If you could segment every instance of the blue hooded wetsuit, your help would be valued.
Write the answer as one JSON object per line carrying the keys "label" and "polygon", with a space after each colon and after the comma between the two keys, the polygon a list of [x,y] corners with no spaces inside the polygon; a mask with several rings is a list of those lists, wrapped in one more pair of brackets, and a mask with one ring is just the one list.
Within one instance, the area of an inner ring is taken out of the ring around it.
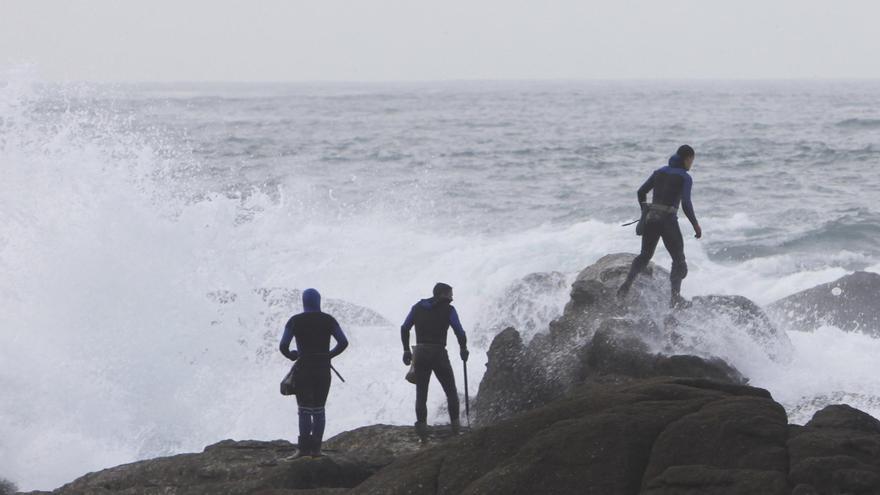
{"label": "blue hooded wetsuit", "polygon": [[[300,444],[320,448],[326,421],[325,406],[329,391],[331,379],[330,360],[344,351],[348,345],[348,341],[339,324],[333,317],[321,311],[321,296],[316,289],[307,289],[302,294],[304,311],[290,318],[286,325],[280,344],[280,351],[289,359],[296,361],[295,368],[296,393],[299,413]],[[295,339],[297,349],[291,351],[290,344]],[[336,340],[336,345],[330,350],[331,337]]]}
{"label": "blue hooded wetsuit", "polygon": [[[628,290],[634,279],[648,265],[661,238],[672,259],[672,266],[670,277],[673,298],[680,297],[681,282],[687,275],[688,269],[684,252],[684,244],[676,213],[679,205],[693,226],[698,225],[691,200],[692,178],[684,167],[684,159],[676,154],[669,159],[668,166],[656,170],[637,191],[637,197],[642,208],[647,209],[642,237],[641,253],[634,259],[623,289]],[[647,193],[653,190],[652,204],[647,204]]]}
{"label": "blue hooded wetsuit", "polygon": [[413,306],[401,328],[401,338],[405,353],[410,351],[410,331],[415,326],[417,343],[413,360],[416,382],[416,415],[418,423],[425,424],[427,419],[427,402],[428,390],[431,374],[435,374],[447,398],[448,410],[451,420],[456,424],[459,420],[459,400],[454,375],[446,348],[448,329],[452,327],[461,348],[466,348],[467,338],[455,308],[444,299],[434,297],[429,299],[423,299]]}

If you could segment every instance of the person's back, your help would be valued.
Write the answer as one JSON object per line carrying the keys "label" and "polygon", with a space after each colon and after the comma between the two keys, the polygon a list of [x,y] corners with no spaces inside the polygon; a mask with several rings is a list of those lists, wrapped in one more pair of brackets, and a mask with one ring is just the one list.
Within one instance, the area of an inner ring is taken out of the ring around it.
{"label": "person's back", "polygon": [[[298,442],[299,452],[298,456],[321,456],[321,447],[326,421],[325,407],[331,383],[331,359],[342,353],[348,345],[348,341],[337,321],[332,316],[321,311],[320,295],[316,289],[307,289],[303,294],[303,312],[290,318],[286,325],[280,345],[280,351],[289,359],[296,362],[294,375],[296,384],[300,436]],[[297,349],[292,351],[289,346],[295,338]],[[330,350],[331,337],[337,341],[337,345]]]}
{"label": "person's back", "polygon": [[[460,427],[458,394],[453,373],[446,348],[448,329],[452,326],[460,347],[460,355],[463,360],[467,361],[466,335],[462,327],[456,310],[452,305],[452,287],[439,282],[434,288],[434,297],[420,301],[412,307],[401,329],[401,337],[404,350],[403,363],[414,367],[417,392],[416,397],[416,431],[423,440],[427,437],[427,395],[431,374],[436,375],[447,397],[448,409],[453,430],[458,431]],[[415,355],[410,349],[410,332],[414,325],[416,333]]]}
{"label": "person's back", "polygon": [[[687,276],[688,269],[684,252],[684,244],[677,218],[677,212],[680,206],[694,228],[696,238],[701,238],[702,231],[695,215],[691,199],[692,179],[688,172],[692,166],[695,155],[694,151],[689,145],[683,145],[669,160],[669,164],[655,171],[636,192],[642,211],[642,219],[640,223],[640,232],[642,236],[642,246],[640,254],[634,259],[628,276],[618,291],[619,296],[624,297],[628,292],[637,275],[645,268],[652,257],[658,243],[661,238],[672,259],[672,267],[670,275],[672,305],[680,304],[683,300],[680,294],[682,280]],[[653,190],[652,202],[647,204],[647,193]]]}

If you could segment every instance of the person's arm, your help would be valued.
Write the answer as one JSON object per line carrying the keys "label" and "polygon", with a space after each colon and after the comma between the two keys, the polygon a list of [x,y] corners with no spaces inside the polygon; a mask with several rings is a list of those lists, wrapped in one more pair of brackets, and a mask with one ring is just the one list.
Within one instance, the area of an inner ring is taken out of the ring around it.
{"label": "person's arm", "polygon": [[349,343],[347,338],[337,322],[331,332],[331,334],[336,341],[336,344],[329,354],[330,358],[334,358],[340,354],[348,347]]}
{"label": "person's arm", "polygon": [[637,191],[637,195],[640,206],[645,205],[647,201],[647,194],[652,190],[654,186],[655,176],[656,172],[649,177]]}
{"label": "person's arm", "polygon": [[460,347],[466,347],[467,341],[466,333],[465,332],[460,321],[459,315],[453,306],[450,310],[450,324],[453,330],[458,341]]}
{"label": "person's arm", "polygon": [[403,347],[405,353],[411,352],[410,345],[410,332],[414,324],[414,312],[415,308],[413,307],[410,311],[401,327],[401,339]]}
{"label": "person's arm", "polygon": [[460,348],[460,356],[463,361],[467,361],[469,356],[469,352],[467,348],[467,339],[466,334],[462,326],[457,312],[455,308],[451,306],[450,311],[450,324],[457,338]]}
{"label": "person's arm", "polygon": [[298,351],[290,349],[290,345],[294,337],[295,333],[293,319],[291,318],[286,325],[279,347],[282,354],[292,361],[296,361],[298,357]]}
{"label": "person's arm", "polygon": [[691,198],[692,184],[693,183],[692,178],[686,174],[682,191],[682,196],[681,201],[682,209],[697,233],[697,238],[701,237],[701,229],[694,212]]}

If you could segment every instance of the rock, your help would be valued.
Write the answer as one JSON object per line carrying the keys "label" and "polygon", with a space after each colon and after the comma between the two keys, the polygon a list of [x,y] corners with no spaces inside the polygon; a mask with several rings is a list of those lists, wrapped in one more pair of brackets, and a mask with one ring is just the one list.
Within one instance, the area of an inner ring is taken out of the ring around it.
{"label": "rock", "polygon": [[[416,435],[412,427],[376,425],[343,433],[325,441],[325,456],[318,459],[290,459],[296,452],[296,446],[285,441],[262,442],[256,441],[223,441],[205,448],[204,452],[197,454],[184,454],[133,463],[86,475],[52,492],[60,495],[170,493],[192,495],[224,493],[222,494],[327,494],[342,493],[355,486],[398,458],[417,451]],[[441,440],[451,436],[451,431],[437,430],[434,437]]]}
{"label": "rock", "polygon": [[[288,460],[296,448],[287,442],[224,441],[206,448],[204,452],[143,461],[88,475],[51,493],[58,494],[133,494],[380,495],[500,494],[691,495],[717,494],[738,495],[820,495],[880,493],[880,421],[848,406],[831,406],[817,413],[806,426],[787,425],[786,412],[765,389],[698,378],[673,378],[665,377],[603,383],[587,381],[545,405],[455,437],[446,427],[434,431],[434,440],[426,447],[418,446],[412,427],[376,425],[345,432],[325,442],[327,457],[317,459]],[[516,347],[517,334],[513,330],[504,337]]]}
{"label": "rock", "polygon": [[832,405],[816,413],[810,422],[791,431],[788,446],[791,466],[789,480],[805,493],[836,494],[850,493],[880,494],[880,421],[862,412],[845,405]]}
{"label": "rock", "polygon": [[856,272],[829,283],[820,285],[784,298],[770,305],[768,309],[773,316],[784,322],[793,329],[802,330],[812,330],[824,324],[832,325],[846,331],[858,331],[880,338],[880,274],[869,272]]}
{"label": "rock", "polygon": [[572,286],[571,295],[562,316],[550,324],[547,332],[540,333],[527,343],[511,328],[498,335],[490,348],[486,373],[475,402],[475,410],[478,424],[484,424],[551,402],[584,381],[619,383],[626,380],[660,376],[706,378],[740,384],[748,381],[718,353],[744,351],[768,353],[769,357],[784,361],[793,349],[785,333],[778,331],[759,307],[746,298],[737,296],[711,296],[696,298],[690,308],[671,312],[668,307],[668,272],[649,263],[646,275],[639,276],[625,301],[621,301],[616,294],[628,271],[634,254],[607,255],[580,272]]}
{"label": "rock", "polygon": [[694,356],[682,355],[669,356],[650,352],[650,346],[644,342],[654,340],[659,331],[651,321],[644,321],[634,325],[642,330],[633,331],[631,320],[606,320],[596,333],[591,342],[585,347],[586,365],[582,373],[584,380],[596,375],[615,375],[633,378],[643,378],[659,376],[706,378],[730,383],[745,384],[747,380],[735,369],[721,359],[705,359]]}
{"label": "rock", "polygon": [[858,393],[841,391],[805,397],[793,404],[786,404],[786,408],[789,413],[789,422],[797,424],[804,424],[811,419],[815,412],[830,404],[848,404],[865,411],[869,411],[875,414],[880,410],[880,396],[862,393]]}
{"label": "rock", "polygon": [[496,335],[487,353],[489,364],[480,384],[478,393],[473,405],[475,425],[491,424],[505,417],[543,405],[562,395],[563,391],[547,378],[543,370],[526,353],[520,334],[514,328],[509,328]]}
{"label": "rock", "polygon": [[[623,385],[585,384],[563,400],[498,423],[439,446],[396,461],[350,492],[354,494],[419,494],[486,493],[527,494],[535,493],[612,495],[641,493],[788,493],[785,412],[765,391],[744,386],[718,384],[703,380],[655,379]],[[737,487],[738,491],[713,491],[712,487]],[[719,448],[718,440],[731,449]],[[678,486],[693,487],[681,491]]]}
{"label": "rock", "polygon": [[876,434],[880,434],[880,421],[873,417],[848,405],[843,404],[841,405],[830,405],[817,412],[806,426],[812,428],[833,428],[850,430]]}

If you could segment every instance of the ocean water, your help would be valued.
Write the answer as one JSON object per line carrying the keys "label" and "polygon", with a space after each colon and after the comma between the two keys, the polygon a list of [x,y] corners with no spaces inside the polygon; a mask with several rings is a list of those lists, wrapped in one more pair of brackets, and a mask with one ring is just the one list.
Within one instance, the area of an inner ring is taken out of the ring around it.
{"label": "ocean water", "polygon": [[[0,313],[0,474],[27,489],[50,489],[92,470],[159,455],[196,450],[223,438],[296,438],[296,406],[276,391],[288,365],[276,349],[284,322],[296,305],[266,294],[315,286],[327,297],[371,309],[387,321],[365,319],[355,310],[341,318],[353,345],[336,363],[348,382],[334,382],[328,407],[328,434],[375,422],[412,423],[414,388],[404,381],[398,326],[411,305],[441,280],[456,287],[456,305],[473,342],[469,390],[475,395],[493,332],[512,322],[532,335],[562,310],[573,275],[607,253],[637,250],[639,239],[623,224],[638,213],[634,189],[684,141],[696,147],[694,202],[705,236],[696,241],[683,223],[691,272],[684,285],[685,295],[742,294],[762,305],[857,270],[880,271],[880,205],[880,84],[867,82],[609,82],[221,85],[51,85],[18,71],[0,80]],[[775,363],[748,342],[730,346],[720,329],[707,328],[706,353],[722,355],[788,407],[794,421],[805,421],[823,404],[842,399],[880,416],[880,381],[875,377],[879,340],[826,327],[791,333],[792,359]],[[443,421],[442,395],[435,384],[431,392],[432,420]],[[531,273],[551,273],[532,286],[519,281]],[[670,258],[660,249],[654,261],[667,266]]]}

